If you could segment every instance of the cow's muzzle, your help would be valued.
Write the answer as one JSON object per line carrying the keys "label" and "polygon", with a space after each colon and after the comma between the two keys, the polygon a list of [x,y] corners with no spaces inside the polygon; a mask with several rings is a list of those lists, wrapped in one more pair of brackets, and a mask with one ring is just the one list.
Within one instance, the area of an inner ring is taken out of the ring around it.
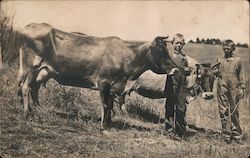
{"label": "cow's muzzle", "polygon": [[203,92],[202,95],[203,98],[207,100],[213,99],[214,95],[213,92]]}

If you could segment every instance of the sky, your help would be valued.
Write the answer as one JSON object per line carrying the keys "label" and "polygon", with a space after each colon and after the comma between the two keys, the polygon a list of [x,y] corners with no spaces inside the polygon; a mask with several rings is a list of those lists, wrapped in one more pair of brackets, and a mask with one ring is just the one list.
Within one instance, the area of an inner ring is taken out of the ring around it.
{"label": "sky", "polygon": [[90,35],[103,37],[110,36],[117,36],[125,40],[152,40],[157,36],[169,35],[171,37],[176,33],[181,33],[185,35],[186,40],[196,39],[196,37],[209,38],[231,39],[236,42],[249,43],[249,3],[246,1],[141,1],[57,1],[11,1],[1,2],[9,14],[15,14],[14,22],[14,26],[19,29],[32,22],[39,23],[45,22],[59,29],[70,32],[81,32]]}

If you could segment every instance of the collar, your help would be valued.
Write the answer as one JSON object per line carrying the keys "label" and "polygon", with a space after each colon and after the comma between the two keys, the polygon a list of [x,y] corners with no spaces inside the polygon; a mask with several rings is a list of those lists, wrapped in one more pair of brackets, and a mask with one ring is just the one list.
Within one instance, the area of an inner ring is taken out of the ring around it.
{"label": "collar", "polygon": [[175,50],[174,51],[173,50],[174,54],[179,54],[185,57],[186,55],[182,52],[183,51],[179,52]]}
{"label": "collar", "polygon": [[224,59],[229,61],[230,60],[234,60],[234,57],[232,56],[230,57],[224,57]]}

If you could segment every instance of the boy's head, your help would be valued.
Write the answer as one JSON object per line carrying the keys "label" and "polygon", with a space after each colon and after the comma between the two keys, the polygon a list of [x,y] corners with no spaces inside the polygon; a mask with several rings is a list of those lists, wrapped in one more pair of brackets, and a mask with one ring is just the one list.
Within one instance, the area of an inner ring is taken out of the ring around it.
{"label": "boy's head", "polygon": [[184,35],[183,35],[179,33],[177,33],[173,38],[172,45],[173,43],[174,49],[178,52],[180,52],[185,44],[185,40]]}
{"label": "boy's head", "polygon": [[226,58],[227,57],[232,57],[233,53],[233,52],[235,49],[235,45],[233,41],[229,39],[227,40],[226,40],[222,42],[222,47]]}

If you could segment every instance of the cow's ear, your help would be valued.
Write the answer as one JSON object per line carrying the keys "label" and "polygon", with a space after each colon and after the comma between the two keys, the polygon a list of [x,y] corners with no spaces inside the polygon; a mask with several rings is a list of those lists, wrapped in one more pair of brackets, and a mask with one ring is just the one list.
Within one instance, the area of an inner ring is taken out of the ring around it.
{"label": "cow's ear", "polygon": [[218,68],[221,63],[219,62],[217,62],[210,67],[213,69],[214,69]]}
{"label": "cow's ear", "polygon": [[210,67],[211,65],[211,63],[202,63],[201,65],[204,67]]}

